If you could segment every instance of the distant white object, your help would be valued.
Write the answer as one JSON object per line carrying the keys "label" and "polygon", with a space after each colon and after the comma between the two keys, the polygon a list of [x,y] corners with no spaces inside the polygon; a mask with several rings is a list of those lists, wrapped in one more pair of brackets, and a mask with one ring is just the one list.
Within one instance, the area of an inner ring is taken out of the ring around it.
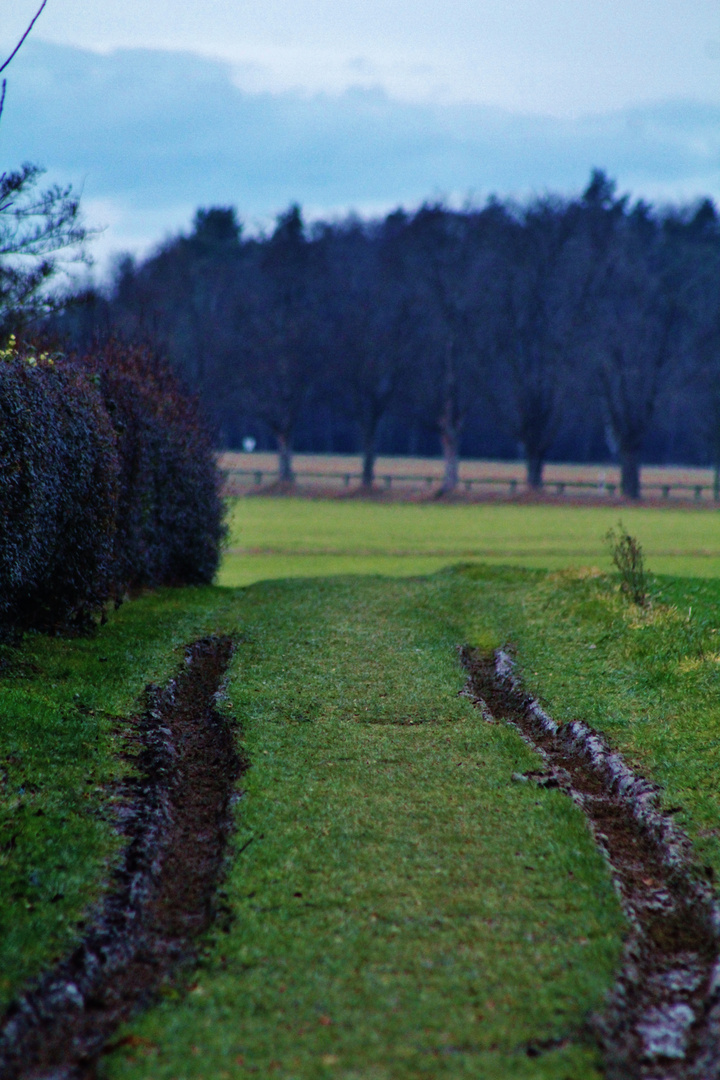
{"label": "distant white object", "polygon": [[255,438],[251,436],[243,437],[242,446],[244,451],[250,453],[254,451],[256,447],[257,443]]}

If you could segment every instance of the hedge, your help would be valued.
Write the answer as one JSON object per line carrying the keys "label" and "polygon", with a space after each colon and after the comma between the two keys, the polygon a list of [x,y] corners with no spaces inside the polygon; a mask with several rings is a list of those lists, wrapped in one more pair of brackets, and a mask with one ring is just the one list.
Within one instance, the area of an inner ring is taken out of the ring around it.
{"label": "hedge", "polygon": [[210,582],[216,570],[223,533],[222,508],[212,446],[195,401],[184,394],[169,365],[146,348],[112,342],[84,357],[64,358],[14,346],[0,350],[0,636],[6,640],[29,628],[65,632],[90,628],[110,601],[117,603],[133,588],[171,584],[195,584]]}

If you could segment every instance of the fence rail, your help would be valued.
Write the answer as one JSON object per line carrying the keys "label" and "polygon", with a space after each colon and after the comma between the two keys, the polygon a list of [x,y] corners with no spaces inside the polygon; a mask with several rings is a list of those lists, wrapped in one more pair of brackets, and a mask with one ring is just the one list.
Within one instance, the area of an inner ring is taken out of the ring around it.
{"label": "fence rail", "polygon": [[[712,484],[678,482],[641,482],[641,495],[648,496],[655,492],[663,501],[675,498],[700,502],[720,502],[720,491]],[[559,496],[575,493],[613,498],[619,495],[619,484],[615,482],[579,480],[551,480],[543,482],[541,491]],[[516,477],[482,477],[460,478],[457,489],[470,493],[477,489],[486,488],[498,489],[510,496],[531,490],[526,481]],[[279,470],[226,468],[222,470],[227,486],[259,488],[265,483],[277,483],[280,478]],[[387,473],[375,475],[375,487],[390,491],[393,485],[428,489],[441,486],[441,478],[436,475]],[[362,481],[362,474],[358,472],[302,471],[294,473],[295,482],[299,485],[308,481],[333,482],[346,489]]]}

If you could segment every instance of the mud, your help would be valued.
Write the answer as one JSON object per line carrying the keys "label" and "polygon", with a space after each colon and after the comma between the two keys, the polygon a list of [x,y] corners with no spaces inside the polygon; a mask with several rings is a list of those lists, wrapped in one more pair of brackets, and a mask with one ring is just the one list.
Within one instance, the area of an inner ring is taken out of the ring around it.
{"label": "mud", "polygon": [[712,1080],[720,1075],[720,911],[707,873],[694,862],[689,840],[660,807],[657,788],[631,770],[602,737],[579,720],[559,725],[521,689],[510,654],[501,650],[493,657],[464,650],[462,657],[470,678],[465,693],[480,707],[485,719],[502,719],[516,727],[521,736],[544,757],[545,771],[513,778],[562,788],[583,809],[597,842],[607,857],[630,928],[625,944],[621,970],[602,1016],[593,1019],[593,1028],[604,1053],[605,1071],[610,1080]]}
{"label": "mud", "polygon": [[224,851],[230,830],[233,790],[242,766],[235,752],[231,723],[214,708],[233,646],[228,638],[210,637],[186,649],[184,670],[164,688],[147,687],[147,710],[130,725],[137,750],[133,775],[125,783],[119,825],[128,842],[110,891],[75,951],[12,1005],[0,1023],[0,1076],[5,1080],[76,1080],[94,1077],[100,1055],[120,1023],[147,1004],[180,963],[193,957],[193,940],[207,928],[217,913],[217,885],[224,866]]}

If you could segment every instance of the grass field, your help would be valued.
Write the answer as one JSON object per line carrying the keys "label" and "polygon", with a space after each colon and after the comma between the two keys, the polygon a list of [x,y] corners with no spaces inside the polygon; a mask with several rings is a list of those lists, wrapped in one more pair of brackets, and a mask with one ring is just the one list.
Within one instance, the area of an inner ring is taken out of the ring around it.
{"label": "grass field", "polygon": [[[453,648],[483,587],[452,574],[425,581],[392,583],[371,578],[255,585],[236,608],[243,636],[230,689],[233,712],[243,722],[242,746],[252,761],[238,818],[237,848],[248,845],[225,886],[236,919],[228,932],[216,935],[189,996],[169,1000],[132,1028],[134,1043],[110,1057],[106,1070],[112,1078],[265,1076],[387,1079],[419,1077],[597,1077],[597,1055],[582,1029],[587,1013],[600,1005],[616,959],[622,921],[606,870],[574,806],[555,791],[539,792],[512,781],[513,772],[533,767],[535,759],[513,731],[488,726],[457,692],[463,681]],[[538,1059],[527,1050],[546,1038],[558,1042]]]}
{"label": "grass field", "polygon": [[272,577],[318,576],[347,573],[377,573],[389,576],[424,574],[461,561],[551,569],[586,566],[611,567],[604,535],[622,517],[624,524],[642,543],[650,569],[656,572],[701,577],[720,577],[720,516],[710,509],[626,507],[619,508],[497,504],[455,505],[368,502],[261,497],[230,500],[228,547],[219,577],[220,584],[237,586]]}
{"label": "grass field", "polygon": [[[238,641],[227,705],[240,722],[239,740],[251,763],[237,808],[235,854],[224,888],[233,920],[207,937],[198,969],[165,992],[99,1067],[106,1080],[279,1077],[289,1080],[413,1080],[469,1076],[500,1080],[598,1080],[599,1060],[585,1023],[611,984],[624,924],[608,874],[575,807],[560,792],[512,782],[513,773],[538,766],[513,730],[487,724],[457,692],[463,682],[454,646],[515,643],[522,678],[559,719],[581,716],[606,733],[630,762],[661,785],[662,799],[693,838],[701,862],[720,876],[720,580],[720,551],[713,512],[631,509],[622,518],[645,545],[650,569],[697,575],[652,578],[650,607],[638,610],[621,596],[612,575],[571,566],[610,566],[601,536],[618,518],[613,510],[553,507],[392,505],[264,498],[235,501],[221,588],[164,590],[125,604],[92,639],[27,638],[19,653],[6,652],[0,674],[0,995],[3,1001],[77,939],[87,907],[104,889],[118,844],[111,826],[113,780],[122,773],[123,720],[138,708],[144,684],[164,681],[181,661],[181,645],[211,630],[234,633]],[[421,578],[422,571],[460,562],[465,565]],[[325,578],[295,580],[304,570]],[[327,578],[341,564],[350,575]]]}

